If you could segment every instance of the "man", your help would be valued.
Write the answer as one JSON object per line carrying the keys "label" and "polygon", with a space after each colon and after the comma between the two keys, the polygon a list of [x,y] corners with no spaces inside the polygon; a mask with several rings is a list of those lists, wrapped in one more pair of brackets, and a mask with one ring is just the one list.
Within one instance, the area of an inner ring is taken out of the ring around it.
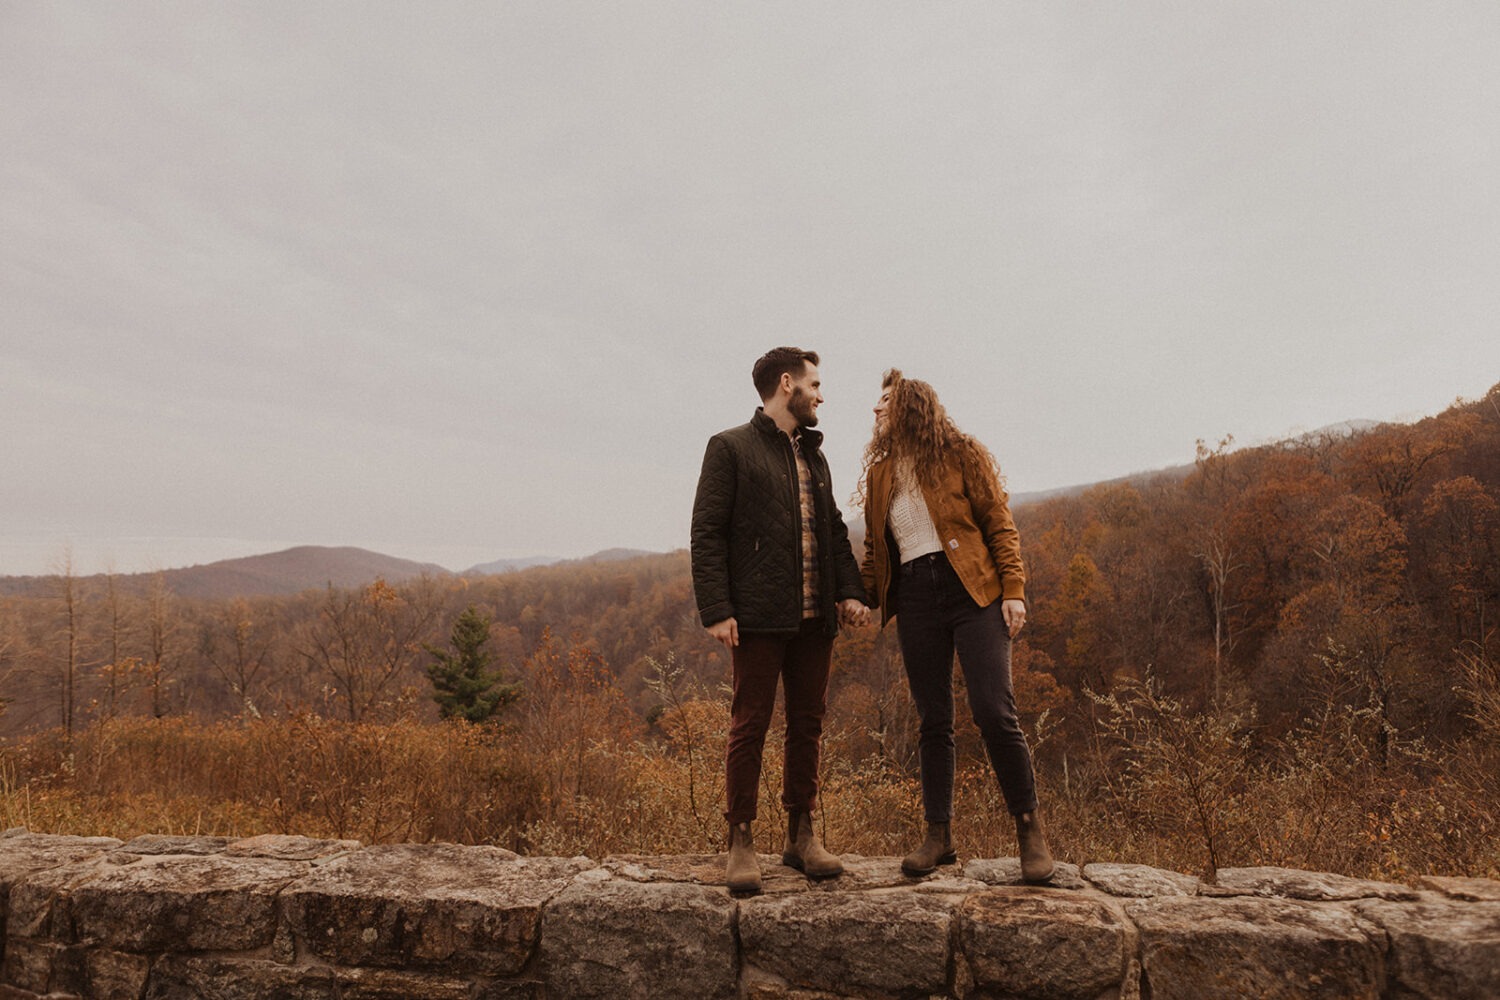
{"label": "man", "polygon": [[816,424],[821,395],[817,353],[779,346],[756,361],[751,376],[763,403],[748,423],[713,436],[708,443],[694,505],[691,544],[694,586],[700,618],[712,637],[731,650],[733,689],[726,769],[726,818],[730,827],[726,879],[731,891],[746,893],[760,890],[760,873],[751,835],[765,738],[774,708],[778,678],[784,683],[786,724],[783,801],[789,819],[782,861],[818,879],[842,873],[841,861],[822,847],[811,823],[818,792],[818,763],[832,645],[840,623],[859,624],[869,619],[865,592],[833,491]]}

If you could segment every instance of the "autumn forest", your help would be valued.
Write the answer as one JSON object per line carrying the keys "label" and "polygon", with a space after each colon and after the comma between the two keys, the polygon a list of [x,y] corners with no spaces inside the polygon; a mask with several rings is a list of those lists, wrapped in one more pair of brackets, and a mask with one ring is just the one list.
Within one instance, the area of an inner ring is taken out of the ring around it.
{"label": "autumn forest", "polygon": [[[1500,386],[1417,423],[1317,434],[1263,447],[1201,442],[1191,469],[1123,480],[1016,508],[1029,576],[1030,625],[1015,649],[1016,689],[1037,762],[1039,788],[1057,854],[1065,861],[1133,861],[1209,875],[1219,866],[1272,864],[1402,880],[1426,873],[1500,876],[1500,872]],[[0,827],[89,834],[291,832],[365,840],[493,843],[534,854],[708,852],[722,850],[722,763],[728,711],[727,662],[697,622],[685,551],[616,561],[570,563],[484,577],[425,577],[272,597],[213,600],[176,595],[162,579],[53,576],[42,589],[0,597]],[[889,855],[911,849],[919,830],[915,723],[892,626],[846,632],[837,645],[823,760],[823,835],[834,851]],[[1013,837],[972,725],[962,724],[955,834],[961,855],[1013,855]],[[780,773],[768,752],[760,825],[775,827]]]}

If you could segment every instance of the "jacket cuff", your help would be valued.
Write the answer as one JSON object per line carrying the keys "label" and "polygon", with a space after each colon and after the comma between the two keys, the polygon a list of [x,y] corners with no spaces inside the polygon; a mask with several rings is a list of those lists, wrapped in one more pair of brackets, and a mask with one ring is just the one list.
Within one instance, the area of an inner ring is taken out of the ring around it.
{"label": "jacket cuff", "polygon": [[725,602],[719,602],[712,605],[699,609],[701,624],[706,628],[735,616],[732,606]]}
{"label": "jacket cuff", "polygon": [[1008,600],[1013,599],[1025,602],[1024,582],[1015,580],[1008,579],[1002,582],[1002,600]]}

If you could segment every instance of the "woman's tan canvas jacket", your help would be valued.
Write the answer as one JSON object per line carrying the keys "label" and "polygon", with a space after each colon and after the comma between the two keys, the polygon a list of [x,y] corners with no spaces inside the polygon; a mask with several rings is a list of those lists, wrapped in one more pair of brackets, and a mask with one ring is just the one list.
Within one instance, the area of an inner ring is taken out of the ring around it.
{"label": "woman's tan canvas jacket", "polygon": [[[982,607],[1001,599],[1024,599],[1025,575],[1018,532],[1008,506],[1007,493],[994,483],[991,501],[978,500],[957,459],[947,464],[935,490],[922,486],[922,493],[949,562],[973,599]],[[864,555],[861,568],[863,582],[874,606],[880,608],[882,626],[892,617],[892,557],[896,547],[887,522],[894,485],[894,464],[886,460],[871,467],[866,491]]]}

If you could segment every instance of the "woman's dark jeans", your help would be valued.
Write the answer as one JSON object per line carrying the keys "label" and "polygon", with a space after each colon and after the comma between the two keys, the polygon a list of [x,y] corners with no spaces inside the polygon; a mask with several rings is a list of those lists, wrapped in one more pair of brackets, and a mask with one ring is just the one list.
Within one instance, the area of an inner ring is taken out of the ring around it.
{"label": "woman's dark jeans", "polygon": [[955,762],[953,679],[953,658],[956,649],[966,682],[969,704],[1011,814],[1017,815],[1037,809],[1032,759],[1016,715],[1011,678],[1011,643],[999,600],[982,609],[970,596],[942,552],[912,560],[900,567],[896,598],[897,627],[910,689],[920,717],[920,768],[925,817],[930,823],[951,821]]}

